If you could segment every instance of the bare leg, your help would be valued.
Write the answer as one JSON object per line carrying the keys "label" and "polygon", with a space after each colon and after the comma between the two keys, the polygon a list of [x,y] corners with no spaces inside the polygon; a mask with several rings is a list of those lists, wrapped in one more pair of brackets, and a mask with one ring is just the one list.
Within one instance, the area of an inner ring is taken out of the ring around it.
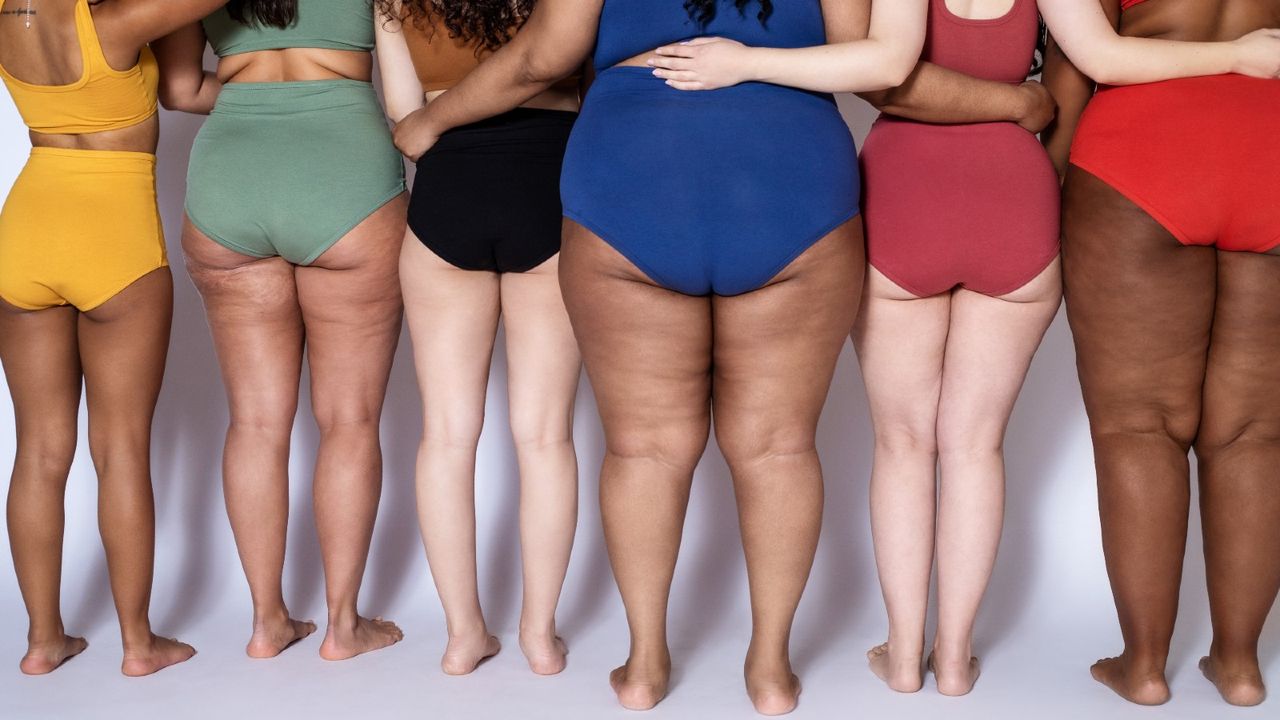
{"label": "bare leg", "polygon": [[979,676],[979,663],[972,653],[973,625],[995,564],[1003,523],[1005,477],[1003,443],[1008,422],[1032,359],[1061,302],[1061,267],[1056,261],[1025,287],[998,299],[959,289],[953,296],[938,415],[938,445],[941,474],[937,537],[939,620],[930,665],[936,675],[939,691],[946,695],[967,695]]}
{"label": "bare leg", "polygon": [[1068,176],[1065,203],[1064,270],[1068,313],[1076,344],[1079,371],[1095,449],[1104,550],[1125,645],[1122,656],[1101,661],[1093,667],[1093,676],[1131,702],[1160,705],[1170,697],[1164,673],[1177,610],[1190,500],[1188,451],[1199,430],[1202,389],[1216,294],[1216,257],[1213,248],[1182,247],[1163,227],[1103,182],[1073,166]]}
{"label": "bare leg", "polygon": [[56,308],[35,312],[26,312],[0,302],[0,353],[16,419],[17,449],[7,500],[7,519],[11,552],[29,619],[28,648],[19,666],[25,674],[47,674],[87,647],[85,639],[65,634],[60,609],[60,592],[66,483],[77,441],[77,416],[81,392],[81,374],[77,336],[77,312],[72,308]]}
{"label": "bare leg", "polygon": [[1222,252],[1218,254],[1218,295],[1204,396],[1204,418],[1195,449],[1200,462],[1201,509],[1214,637],[1209,655],[1201,661],[1201,668],[1229,704],[1246,706],[1260,704],[1267,695],[1258,664],[1258,639],[1280,588],[1280,492],[1276,468],[1280,466],[1280,339],[1280,256]]}
{"label": "bare leg", "polygon": [[223,460],[225,502],[253,602],[253,630],[245,651],[252,658],[270,658],[315,631],[315,623],[291,619],[283,595],[282,583],[289,511],[288,463],[291,432],[297,408],[303,341],[303,332],[292,265],[279,258],[255,259],[232,251],[205,237],[188,222],[184,229],[183,244],[189,273],[203,299],[228,396],[230,415]]}
{"label": "bare leg", "polygon": [[555,675],[565,668],[567,648],[556,632],[555,614],[569,563],[577,523],[577,460],[573,443],[573,411],[582,362],[560,291],[557,256],[529,272],[501,276],[502,311],[505,321],[508,363],[510,416],[521,476],[520,520],[524,586],[519,642],[534,673]]}
{"label": "bare leg", "polygon": [[188,645],[152,634],[148,614],[152,584],[154,549],[154,511],[150,467],[150,448],[153,417],[164,373],[172,315],[172,280],[168,267],[150,273],[98,308],[79,317],[79,343],[89,418],[89,443],[99,482],[99,525],[106,551],[112,592],[121,626],[124,654],[122,673],[131,676],[147,675],[191,658],[196,652]]}
{"label": "bare leg", "polygon": [[359,617],[357,600],[367,562],[382,484],[382,458],[379,434],[380,420],[394,353],[398,342],[402,318],[402,303],[397,267],[404,231],[406,199],[403,195],[371,215],[310,266],[296,268],[297,292],[306,330],[313,411],[321,435],[314,482],[314,507],[325,571],[328,629],[319,653],[327,660],[339,660],[386,647],[404,638],[401,630],[391,622]]}
{"label": "bare leg", "polygon": [[795,613],[808,578],[820,534],[823,505],[823,479],[814,437],[839,354],[856,318],[865,270],[860,217],[841,227],[809,249],[765,287],[737,297],[714,297],[714,355],[713,408],[717,440],[733,475],[750,584],[753,621],[752,638],[745,666],[746,689],[757,711],[767,716],[790,713],[798,703],[800,684],[790,665],[789,641]]}
{"label": "bare leg", "polygon": [[444,608],[449,638],[441,663],[443,672],[454,675],[471,673],[482,660],[499,652],[499,642],[487,629],[480,604],[476,566],[475,477],[476,451],[483,423],[488,378],[499,313],[499,282],[497,274],[460,270],[436,256],[410,233],[402,244],[400,273],[423,405],[424,432],[417,456],[417,494],[419,518],[431,572]]}
{"label": "bare leg", "polygon": [[568,221],[560,271],[565,301],[597,399],[605,432],[606,452],[600,478],[602,514],[611,564],[625,604],[632,645],[627,663],[613,671],[610,679],[621,704],[628,709],[647,710],[661,701],[668,688],[671,661],[667,641],[667,609],[694,469],[705,448],[710,423],[711,301],[658,288],[604,242],[580,226]]}
{"label": "bare leg", "polygon": [[916,692],[922,687],[925,628],[934,550],[937,485],[937,417],[951,308],[951,294],[919,299],[902,289],[871,267],[854,337],[876,434],[870,501],[874,545],[880,581],[889,618],[888,641],[866,653],[872,672],[897,692]]}

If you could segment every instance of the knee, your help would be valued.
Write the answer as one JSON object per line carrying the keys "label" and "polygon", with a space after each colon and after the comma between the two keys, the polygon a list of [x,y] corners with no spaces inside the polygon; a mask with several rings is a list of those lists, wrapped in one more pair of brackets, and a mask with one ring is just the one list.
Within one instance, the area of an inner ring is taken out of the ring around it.
{"label": "knee", "polygon": [[1004,428],[987,427],[970,419],[953,424],[941,423],[937,432],[937,451],[940,461],[944,464],[988,459],[1001,456],[1003,452]]}
{"label": "knee", "polygon": [[553,417],[547,414],[540,414],[525,412],[513,412],[510,418],[511,433],[518,452],[535,452],[549,447],[560,446],[571,443],[572,433],[572,416]]}
{"label": "knee", "polygon": [[352,436],[377,439],[380,426],[380,413],[372,409],[346,408],[341,410],[316,411],[315,418],[322,442],[337,436]]}
{"label": "knee", "polygon": [[245,408],[233,408],[231,412],[229,434],[252,438],[258,441],[274,445],[288,445],[292,431],[296,407],[287,408],[263,406]]}
{"label": "knee", "polygon": [[936,422],[921,420],[912,422],[908,421],[886,422],[878,420],[875,424],[875,448],[877,455],[896,457],[924,457],[937,458],[939,451],[939,442]]}
{"label": "knee", "polygon": [[1182,403],[1154,402],[1119,405],[1092,408],[1089,414],[1092,433],[1095,445],[1107,443],[1111,441],[1144,438],[1161,442],[1170,442],[1187,452],[1198,436],[1200,421],[1200,408],[1198,402],[1189,401]]}
{"label": "knee", "polygon": [[1235,418],[1229,421],[1207,421],[1201,429],[1195,443],[1196,455],[1204,460],[1212,461],[1216,456],[1240,447],[1263,447],[1280,448],[1280,418]]}
{"label": "knee", "polygon": [[816,453],[815,433],[817,427],[801,418],[791,419],[776,417],[735,418],[717,416],[715,433],[718,446],[731,468],[737,468],[777,458]]}
{"label": "knee", "polygon": [[19,432],[15,465],[15,476],[23,475],[36,477],[42,480],[54,480],[65,483],[73,461],[77,443],[77,428],[75,422],[36,429],[31,432]]}
{"label": "knee", "polygon": [[120,473],[133,474],[149,467],[150,459],[150,426],[131,426],[121,423],[112,424],[108,427],[103,425],[94,425],[91,418],[89,433],[90,454],[100,480]]}
{"label": "knee", "polygon": [[424,417],[423,444],[432,447],[460,450],[474,453],[478,445],[484,422],[484,412],[482,408],[476,411],[432,412],[429,408]]}
{"label": "knee", "polygon": [[606,452],[614,458],[621,460],[647,460],[685,472],[692,472],[704,452],[709,435],[709,419],[704,419],[684,423],[656,424],[639,428],[617,429],[606,433]]}

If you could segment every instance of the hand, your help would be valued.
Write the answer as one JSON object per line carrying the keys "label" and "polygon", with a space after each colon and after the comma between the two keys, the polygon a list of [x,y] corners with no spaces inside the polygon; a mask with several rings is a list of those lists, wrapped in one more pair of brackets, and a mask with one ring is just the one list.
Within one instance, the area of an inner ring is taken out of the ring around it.
{"label": "hand", "polygon": [[394,145],[410,160],[416,161],[432,147],[439,139],[439,133],[432,129],[427,119],[427,107],[423,107],[411,113],[396,124],[393,130]]}
{"label": "hand", "polygon": [[1267,79],[1280,79],[1280,29],[1264,29],[1253,32],[1234,41],[1237,51],[1237,57],[1233,71],[1238,74]]}
{"label": "hand", "polygon": [[1057,104],[1051,93],[1038,81],[1027,81],[1018,86],[1024,97],[1024,108],[1017,120],[1017,124],[1033,134],[1037,134],[1044,130],[1055,118],[1057,111]]}
{"label": "hand", "polygon": [[752,49],[736,41],[715,37],[704,37],[658,48],[655,52],[657,56],[648,61],[655,76],[665,79],[670,86],[682,90],[710,90],[733,86],[751,79],[748,74],[749,60]]}

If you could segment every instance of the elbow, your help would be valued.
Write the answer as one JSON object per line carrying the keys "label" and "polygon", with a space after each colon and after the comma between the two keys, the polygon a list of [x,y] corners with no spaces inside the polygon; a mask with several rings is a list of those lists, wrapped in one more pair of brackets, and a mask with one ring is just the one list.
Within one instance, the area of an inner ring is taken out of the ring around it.
{"label": "elbow", "polygon": [[577,68],[573,66],[565,67],[565,63],[559,60],[551,54],[538,52],[536,48],[526,48],[522,54],[520,65],[522,71],[520,77],[522,84],[533,87],[544,88],[548,87],[571,74]]}

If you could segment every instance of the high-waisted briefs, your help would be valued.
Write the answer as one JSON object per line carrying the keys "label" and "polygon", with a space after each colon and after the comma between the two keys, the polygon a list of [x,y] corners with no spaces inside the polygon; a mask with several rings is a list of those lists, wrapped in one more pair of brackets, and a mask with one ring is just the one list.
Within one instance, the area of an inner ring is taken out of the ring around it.
{"label": "high-waisted briefs", "polygon": [[68,305],[87,312],[106,302],[143,276],[167,265],[164,237],[156,200],[155,156],[149,153],[42,148],[36,148],[10,191],[0,216],[0,298],[18,308],[32,310]]}
{"label": "high-waisted briefs", "polygon": [[569,143],[562,176],[564,215],[598,235],[662,287],[691,295],[738,295],[762,287],[813,244],[858,214],[859,180],[855,144],[831,96],[755,82],[707,92],[684,92],[671,88],[645,68],[617,67],[602,71],[591,88]]}
{"label": "high-waisted briefs", "polygon": [[295,264],[308,265],[371,214],[404,191],[403,160],[393,143],[386,119],[370,83],[351,80],[269,83],[231,83],[222,88],[216,107],[198,135],[192,148],[185,211],[193,225],[214,241],[237,252],[254,257],[279,256]]}

